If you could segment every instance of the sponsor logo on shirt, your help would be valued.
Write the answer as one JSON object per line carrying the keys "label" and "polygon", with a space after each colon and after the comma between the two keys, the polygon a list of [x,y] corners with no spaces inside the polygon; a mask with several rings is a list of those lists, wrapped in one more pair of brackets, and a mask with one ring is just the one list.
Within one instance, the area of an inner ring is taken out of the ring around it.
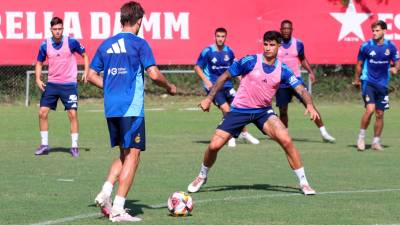
{"label": "sponsor logo on shirt", "polygon": [[127,69],[123,67],[118,68],[112,67],[114,68],[109,68],[108,70],[108,74],[111,75],[115,76],[116,75],[123,75],[128,73]]}
{"label": "sponsor logo on shirt", "polygon": [[214,70],[224,69],[228,69],[230,67],[228,66],[217,66],[213,65],[211,68]]}
{"label": "sponsor logo on shirt", "polygon": [[110,48],[107,49],[106,53],[109,54],[116,54],[125,53],[127,52],[125,46],[124,39],[122,38],[120,39],[116,42],[112,44]]}
{"label": "sponsor logo on shirt", "polygon": [[372,64],[387,64],[390,62],[387,60],[381,60],[383,61],[379,60],[370,59],[369,62]]}

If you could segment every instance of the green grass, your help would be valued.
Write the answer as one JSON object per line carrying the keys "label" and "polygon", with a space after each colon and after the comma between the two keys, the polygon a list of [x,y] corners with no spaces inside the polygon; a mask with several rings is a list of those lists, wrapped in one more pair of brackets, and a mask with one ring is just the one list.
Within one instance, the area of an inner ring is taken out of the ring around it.
{"label": "green grass", "polygon": [[[398,136],[400,107],[395,102],[385,116],[385,126],[382,141],[386,147],[384,152],[376,153],[369,150],[362,153],[357,152],[354,145],[363,108],[359,102],[330,105],[328,101],[317,103],[329,132],[338,139],[336,144],[322,143],[317,129],[303,114],[303,108],[298,104],[290,104],[290,131],[301,154],[309,180],[320,195],[309,197],[298,195],[297,180],[287,163],[281,148],[274,142],[266,138],[251,124],[250,131],[263,141],[257,146],[239,143],[235,150],[224,148],[220,153],[216,164],[211,170],[208,183],[201,193],[192,194],[195,204],[193,215],[185,218],[169,217],[166,207],[158,208],[154,206],[166,203],[168,196],[174,191],[185,190],[188,184],[197,174],[208,141],[220,119],[220,113],[213,106],[211,114],[198,111],[181,111],[182,108],[195,107],[199,98],[169,97],[165,99],[154,97],[146,100],[146,108],[164,108],[166,111],[146,111],[147,149],[142,155],[142,159],[133,187],[128,197],[127,206],[144,219],[140,224],[370,224],[389,224],[400,223],[400,190],[399,163],[400,157]],[[98,209],[94,207],[93,200],[102,185],[112,159],[118,155],[117,150],[110,150],[106,123],[102,111],[102,104],[95,101],[80,102],[79,112],[81,157],[74,159],[67,153],[70,145],[69,125],[65,112],[59,110],[50,114],[49,122],[50,126],[49,139],[54,152],[47,156],[35,157],[33,153],[39,142],[37,105],[27,108],[17,105],[4,105],[0,107],[1,120],[0,125],[0,224],[31,224],[96,213]],[[108,220],[95,216],[69,221],[62,224],[110,224]],[[368,144],[372,138],[371,126],[367,133]],[[73,182],[62,182],[57,179],[73,179]],[[363,192],[363,190],[381,190],[376,192]]]}

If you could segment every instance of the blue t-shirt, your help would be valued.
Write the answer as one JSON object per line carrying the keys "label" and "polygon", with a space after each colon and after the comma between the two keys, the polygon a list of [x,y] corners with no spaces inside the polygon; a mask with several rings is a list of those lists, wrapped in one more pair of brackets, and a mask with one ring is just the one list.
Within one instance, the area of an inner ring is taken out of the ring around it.
{"label": "blue t-shirt", "polygon": [[[220,52],[216,46],[217,45],[211,45],[204,49],[199,56],[196,64],[200,67],[207,78],[214,84],[217,80],[229,67],[233,63],[235,56],[233,52],[229,47],[225,45],[223,49]],[[225,82],[224,87],[233,87],[233,83],[229,80]]]}
{"label": "blue t-shirt", "polygon": [[[257,60],[257,55],[249,55],[235,62],[229,67],[228,71],[231,75],[232,77],[243,76],[247,74],[253,70],[256,64]],[[282,63],[281,80],[281,84],[285,84],[293,88],[296,88],[297,86],[302,84],[302,81],[294,75],[293,71],[286,65]],[[264,72],[269,74],[273,72],[277,66],[278,60],[276,60],[274,65],[270,65],[268,64],[262,63],[263,69]]]}
{"label": "blue t-shirt", "polygon": [[[299,59],[302,60],[305,58],[305,54],[304,45],[302,41],[298,39],[296,39],[296,47],[298,54]],[[283,40],[281,43],[281,46],[286,49],[288,49],[290,46],[292,42],[292,39],[289,39],[291,40],[287,43],[286,44]]]}
{"label": "blue t-shirt", "polygon": [[[83,55],[84,52],[85,54],[85,48],[79,42],[79,41],[72,37],[68,37],[68,45],[71,52],[72,53],[79,53],[77,54]],[[46,60],[47,54],[47,39],[43,41],[40,46],[37,58],[37,61],[42,62],[43,62]],[[58,43],[53,40],[53,38],[51,38],[52,42],[52,46],[57,50],[61,48],[63,44],[63,39]]]}
{"label": "blue t-shirt", "polygon": [[133,116],[140,117],[144,117],[144,70],[151,66],[155,65],[155,60],[151,49],[148,43],[143,39],[138,37],[132,33],[128,32],[122,32],[107,39],[99,46],[90,66],[94,70],[99,73],[104,70],[103,85],[105,115],[107,118],[114,117],[129,117]]}
{"label": "blue t-shirt", "polygon": [[363,61],[363,67],[362,74],[360,79],[365,80],[370,83],[383,87],[387,87],[390,79],[390,63],[398,61],[399,59],[398,51],[394,43],[388,40],[384,40],[384,43],[381,45],[377,45],[375,41],[372,38],[370,41],[364,42],[360,48],[358,55],[358,61]]}

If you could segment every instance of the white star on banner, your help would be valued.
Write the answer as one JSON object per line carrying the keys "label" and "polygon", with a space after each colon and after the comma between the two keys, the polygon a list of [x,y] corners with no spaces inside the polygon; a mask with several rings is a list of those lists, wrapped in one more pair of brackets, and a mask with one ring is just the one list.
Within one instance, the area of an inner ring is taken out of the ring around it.
{"label": "white star on banner", "polygon": [[347,8],[345,13],[330,13],[330,15],[336,19],[336,20],[342,24],[339,36],[338,41],[340,41],[349,34],[353,33],[357,36],[362,40],[364,41],[365,40],[361,25],[362,25],[363,22],[369,18],[371,14],[367,13],[357,13],[356,10],[353,0],[350,0],[349,3],[348,8]]}

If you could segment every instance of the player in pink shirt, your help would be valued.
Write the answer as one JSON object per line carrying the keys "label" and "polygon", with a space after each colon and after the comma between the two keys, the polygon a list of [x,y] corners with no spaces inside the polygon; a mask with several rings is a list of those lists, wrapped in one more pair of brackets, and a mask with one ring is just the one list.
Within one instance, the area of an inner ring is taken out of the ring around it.
{"label": "player in pink shirt", "polygon": [[[308,71],[312,83],[316,82],[315,81],[315,74],[308,62],[305,56],[303,43],[298,39],[294,38],[292,35],[293,28],[292,27],[292,22],[288,20],[281,21],[281,26],[280,30],[282,35],[282,42],[278,52],[278,59],[283,63],[287,65],[294,73],[299,80],[305,85],[301,77],[300,65],[304,67]],[[304,101],[300,95],[299,95],[289,86],[285,84],[281,84],[276,94],[276,104],[279,108],[279,115],[281,120],[286,127],[288,127],[288,106],[294,96],[305,106],[306,106]],[[314,121],[316,125],[319,129],[324,142],[329,142],[334,143],[336,139],[328,133],[320,116]]]}
{"label": "player in pink shirt", "polygon": [[280,144],[285,152],[290,166],[293,169],[299,180],[301,190],[306,195],[312,195],[316,193],[310,186],[306,178],[299,151],[295,147],[287,129],[274,112],[271,105],[272,100],[280,84],[287,84],[303,97],[306,104],[306,108],[312,120],[319,119],[319,114],[315,109],[310,95],[302,84],[288,67],[277,59],[278,50],[282,39],[280,33],[275,31],[269,31],[264,34],[264,45],[262,54],[252,55],[247,56],[234,63],[221,75],[213,86],[208,95],[199,105],[205,111],[209,111],[210,106],[216,94],[227,80],[237,76],[242,76],[239,88],[231,106],[231,111],[225,115],[220,125],[218,126],[204,155],[204,159],[199,174],[188,187],[188,192],[198,192],[202,185],[206,183],[208,171],[212,167],[216,160],[218,152],[231,137],[237,137],[240,133],[243,127],[250,123],[254,123],[260,131],[267,135]]}
{"label": "player in pink shirt", "polygon": [[[48,114],[50,110],[56,110],[58,99],[61,99],[69,118],[70,122],[71,141],[72,141],[70,152],[73,157],[79,157],[78,142],[78,119],[77,114],[78,102],[77,79],[77,62],[74,53],[80,54],[84,60],[84,73],[82,79],[85,80],[88,72],[89,60],[84,48],[76,39],[69,37],[63,35],[63,20],[55,16],[50,22],[52,37],[44,41],[40,47],[35,69],[36,83],[39,88],[43,92],[40,100],[39,119],[39,123],[41,139],[41,144],[35,152],[35,155],[44,155],[49,153],[50,149],[48,142]],[[48,75],[47,84],[41,80],[43,63],[48,58]]]}

